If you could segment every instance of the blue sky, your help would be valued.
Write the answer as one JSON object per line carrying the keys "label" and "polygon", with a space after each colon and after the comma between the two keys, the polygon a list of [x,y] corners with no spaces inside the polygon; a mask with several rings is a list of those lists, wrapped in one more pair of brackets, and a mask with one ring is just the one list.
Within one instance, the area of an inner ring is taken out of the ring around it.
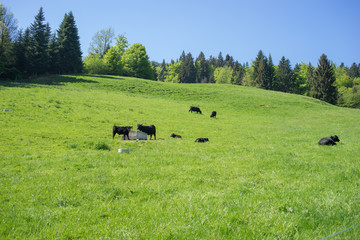
{"label": "blue sky", "polygon": [[130,44],[140,43],[145,46],[150,60],[161,62],[164,58],[166,62],[178,59],[184,49],[185,53],[191,52],[195,59],[202,50],[207,59],[210,55],[217,57],[221,50],[223,57],[228,53],[241,63],[253,61],[261,48],[266,56],[271,54],[276,66],[283,55],[288,58],[293,66],[297,63],[305,62],[317,65],[319,57],[324,53],[334,62],[338,65],[343,62],[349,67],[353,62],[360,63],[360,0],[276,0],[272,1],[260,0],[184,0],[180,1],[162,0],[104,0],[100,1],[90,0],[3,0],[4,5],[13,13],[18,22],[18,27],[24,29],[30,26],[39,10],[43,6],[46,20],[54,32],[58,29],[65,14],[72,10],[78,28],[83,56],[87,55],[90,42],[94,34],[98,31],[111,27],[116,35],[124,33]]}

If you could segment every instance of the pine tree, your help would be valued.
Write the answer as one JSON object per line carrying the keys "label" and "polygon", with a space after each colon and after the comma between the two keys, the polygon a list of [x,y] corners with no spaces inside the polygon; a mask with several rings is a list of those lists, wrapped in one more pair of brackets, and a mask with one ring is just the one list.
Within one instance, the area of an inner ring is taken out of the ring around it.
{"label": "pine tree", "polygon": [[158,81],[164,82],[165,78],[166,78],[167,72],[166,66],[165,59],[164,59],[160,67],[160,70],[158,75],[157,78]]}
{"label": "pine tree", "polygon": [[205,58],[205,56],[203,52],[200,52],[200,53],[197,59],[196,60],[196,82],[199,83],[208,83],[209,79],[209,65]]}
{"label": "pine tree", "polygon": [[239,64],[237,60],[234,64],[233,69],[233,74],[232,78],[231,83],[237,85],[241,85],[242,83],[243,78],[245,74],[245,68],[240,64]]}
{"label": "pine tree", "polygon": [[83,64],[82,61],[82,55],[80,46],[80,42],[78,32],[73,14],[74,13],[70,12],[65,15],[63,20],[58,31],[58,39],[57,43],[58,49],[58,54],[59,72],[64,73],[77,73],[81,72]]}
{"label": "pine tree", "polygon": [[220,51],[217,59],[217,63],[216,67],[223,67],[224,65],[224,60],[222,55],[222,51],[221,53]]}
{"label": "pine tree", "polygon": [[337,89],[334,85],[336,79],[334,70],[332,66],[328,60],[326,55],[324,54],[320,57],[318,65],[314,72],[314,87],[313,85],[314,92],[312,93],[314,97],[324,101],[332,104],[336,104],[337,100],[337,96],[338,94]]}
{"label": "pine tree", "polygon": [[50,28],[48,24],[44,24],[45,19],[44,14],[42,7],[41,7],[38,14],[35,17],[35,21],[31,24],[30,28],[30,32],[32,39],[32,58],[30,59],[32,68],[31,72],[35,74],[40,74],[44,73],[48,71],[49,63],[48,47],[50,36]]}
{"label": "pine tree", "polygon": [[255,80],[256,84],[261,88],[266,89],[267,83],[267,66],[264,58],[261,58],[259,64],[258,68],[257,69],[257,76]]}
{"label": "pine tree", "polygon": [[271,89],[272,91],[273,87],[273,83],[275,79],[275,70],[272,59],[271,54],[269,54],[267,69],[267,82],[266,89]]}
{"label": "pine tree", "polygon": [[[263,54],[262,50],[259,50],[257,57],[253,63],[252,68],[253,66],[253,70],[252,79],[258,86],[259,87],[265,89],[269,89],[270,84],[269,83],[269,75],[268,77],[269,71],[268,60]],[[260,64],[261,60],[263,63],[262,62],[263,65],[261,69],[260,68]],[[265,72],[261,72],[262,76],[258,77],[259,73],[260,75],[260,71],[264,71]]]}
{"label": "pine tree", "polygon": [[182,63],[179,75],[179,81],[182,83],[195,83],[196,81],[196,70],[194,65],[194,61],[192,56],[191,53],[188,53],[185,57],[184,61]]}
{"label": "pine tree", "polygon": [[273,87],[274,90],[278,91],[287,92],[291,92],[292,86],[293,88],[294,77],[294,73],[292,69],[291,68],[290,61],[283,56],[280,61],[278,67],[276,71],[275,81]]}
{"label": "pine tree", "polygon": [[359,69],[357,64],[354,62],[348,70],[348,76],[352,77],[350,78],[355,78],[360,77]]}

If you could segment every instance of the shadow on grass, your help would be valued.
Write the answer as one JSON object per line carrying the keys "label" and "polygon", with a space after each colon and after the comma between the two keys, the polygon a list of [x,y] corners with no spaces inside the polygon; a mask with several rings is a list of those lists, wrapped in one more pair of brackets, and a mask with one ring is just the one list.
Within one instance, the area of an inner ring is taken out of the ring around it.
{"label": "shadow on grass", "polygon": [[[66,83],[98,83],[98,81],[91,80],[87,80],[80,77],[83,76],[88,76],[86,75],[54,75],[45,75],[41,76],[25,79],[11,81],[7,80],[0,80],[0,86],[5,87],[21,87],[26,88],[36,84],[41,85],[63,85]],[[89,76],[102,78],[105,76],[96,76],[90,75]],[[78,77],[75,76],[80,76]]]}

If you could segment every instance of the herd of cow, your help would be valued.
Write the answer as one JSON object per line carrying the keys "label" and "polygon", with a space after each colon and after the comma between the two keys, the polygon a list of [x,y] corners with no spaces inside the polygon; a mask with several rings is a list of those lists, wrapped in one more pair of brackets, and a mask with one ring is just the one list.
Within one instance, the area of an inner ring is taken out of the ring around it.
{"label": "herd of cow", "polygon": [[[125,139],[129,139],[129,134],[132,128],[132,126],[113,126],[113,140],[116,134],[123,135]],[[147,125],[137,124],[137,130],[141,130],[140,131],[145,133],[148,135],[150,135],[150,139],[152,139],[153,134],[156,141],[156,127],[153,125]],[[191,106],[189,110],[190,113],[194,112],[202,114],[202,113],[199,107]],[[194,141],[197,142],[207,142],[210,140],[207,138],[198,138]],[[170,136],[170,137],[175,138],[182,138],[181,136],[174,133],[173,132]],[[217,114],[216,111],[212,111],[210,118],[214,118]]]}
{"label": "herd of cow", "polygon": [[[116,134],[123,135],[125,140],[127,138],[129,139],[129,134],[132,128],[131,126],[113,126],[113,140]],[[154,138],[156,141],[156,127],[153,125],[147,125],[137,124],[137,130],[139,130],[147,134],[148,135],[150,135],[150,140],[154,134]],[[336,145],[336,142],[340,142],[339,138],[335,135],[336,136],[327,137],[320,139],[318,143],[320,145]],[[200,108],[195,106],[191,106],[189,110],[190,113],[194,112],[202,114]],[[194,141],[197,142],[207,142],[210,140],[207,138],[198,138]],[[181,136],[174,133],[173,132],[170,136],[170,137],[175,138],[182,138]],[[216,117],[217,113],[216,111],[212,111],[210,118]]]}

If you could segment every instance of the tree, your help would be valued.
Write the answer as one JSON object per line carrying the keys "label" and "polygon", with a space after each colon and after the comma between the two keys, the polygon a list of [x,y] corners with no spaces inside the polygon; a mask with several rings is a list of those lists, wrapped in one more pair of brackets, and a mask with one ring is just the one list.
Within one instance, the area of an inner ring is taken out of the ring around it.
{"label": "tree", "polygon": [[200,53],[197,59],[196,60],[196,82],[199,83],[208,83],[209,81],[209,67],[208,63],[205,58],[205,56],[202,51]]}
{"label": "tree", "polygon": [[244,77],[246,73],[244,67],[236,61],[234,64],[233,70],[233,74],[231,79],[231,83],[237,85],[241,85]]}
{"label": "tree", "polygon": [[74,13],[70,12],[65,15],[58,31],[56,32],[58,33],[57,44],[56,43],[57,48],[58,56],[57,54],[58,62],[58,71],[62,73],[77,73],[81,72],[83,64],[82,61],[82,54],[80,46],[80,42],[78,32],[73,14]]}
{"label": "tree", "polygon": [[167,75],[167,71],[166,67],[165,58],[162,63],[157,69],[158,69],[157,74],[157,80],[163,82],[164,82],[165,79]]}
{"label": "tree", "polygon": [[258,65],[255,81],[258,86],[259,87],[265,89],[266,89],[267,85],[268,85],[267,80],[267,67],[265,58],[260,58],[259,67]]}
{"label": "tree", "polygon": [[233,71],[231,67],[229,66],[223,66],[225,67],[220,67],[216,68],[214,72],[214,76],[216,83],[220,84],[231,83],[232,75],[233,75]]}
{"label": "tree", "polygon": [[318,65],[314,72],[314,88],[313,96],[311,96],[335,105],[337,101],[338,92],[337,94],[337,89],[334,85],[336,79],[335,76],[334,70],[332,66],[328,60],[326,55],[324,54],[320,57]]}
{"label": "tree", "polygon": [[126,49],[123,55],[124,69],[124,71],[125,75],[133,77],[143,78],[148,79],[154,79],[154,71],[149,60],[149,58],[143,45],[139,43],[135,43],[137,44],[133,44],[130,48]]}
{"label": "tree", "polygon": [[127,38],[123,35],[119,35],[116,39],[116,44],[109,49],[104,56],[104,60],[105,62],[108,66],[109,70],[109,74],[117,75],[121,75],[124,73],[122,57],[125,51],[128,47],[129,46]]}
{"label": "tree", "polygon": [[354,62],[348,70],[348,74],[351,78],[355,78],[360,77],[360,73],[359,70],[358,65]]}
{"label": "tree", "polygon": [[185,57],[184,62],[182,62],[182,63],[179,75],[179,81],[182,83],[195,83],[196,81],[196,70],[194,65],[194,61],[192,56],[191,53],[188,53]]}
{"label": "tree", "polygon": [[182,62],[180,61],[176,62],[172,62],[168,67],[167,74],[164,80],[164,82],[180,83],[179,82],[179,75],[182,64]]}
{"label": "tree", "polygon": [[224,60],[222,55],[222,51],[221,53],[220,51],[217,59],[217,63],[216,67],[223,67],[224,65]]}
{"label": "tree", "polygon": [[49,63],[48,46],[50,38],[50,29],[49,24],[44,23],[45,19],[44,14],[42,7],[41,7],[38,14],[35,17],[35,21],[31,24],[30,29],[30,33],[32,40],[31,48],[32,54],[31,59],[27,59],[31,67],[31,72],[35,74],[40,74],[44,73],[48,71]]}
{"label": "tree", "polygon": [[10,72],[13,71],[9,68],[15,63],[15,59],[13,53],[13,41],[17,27],[16,25],[16,21],[14,18],[12,13],[8,11],[6,7],[5,8],[1,2],[0,5],[0,78],[9,77]]}
{"label": "tree", "polygon": [[273,83],[275,79],[275,70],[274,65],[273,63],[271,54],[269,54],[267,69],[267,83],[265,87],[267,89],[273,89]]}
{"label": "tree", "polygon": [[110,28],[106,29],[104,29],[99,31],[93,36],[92,41],[90,44],[89,52],[94,54],[102,58],[109,49],[110,49],[112,41],[114,37],[114,31]]}
{"label": "tree", "polygon": [[275,81],[273,85],[273,90],[285,92],[291,92],[291,91],[293,87],[294,77],[294,73],[291,67],[289,59],[287,59],[283,56],[280,61],[275,74]]}

